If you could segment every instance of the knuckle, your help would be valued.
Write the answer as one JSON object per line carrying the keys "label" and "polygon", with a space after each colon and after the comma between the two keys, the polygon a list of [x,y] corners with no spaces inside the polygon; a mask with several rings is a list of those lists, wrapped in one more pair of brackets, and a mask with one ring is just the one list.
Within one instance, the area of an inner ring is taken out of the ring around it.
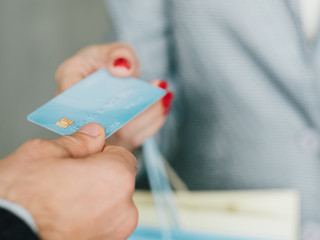
{"label": "knuckle", "polygon": [[123,178],[126,182],[126,184],[124,186],[124,190],[128,199],[129,198],[131,199],[134,193],[135,189],[135,176],[131,173],[126,173],[128,174],[123,174]]}
{"label": "knuckle", "polygon": [[135,204],[133,203],[132,202],[133,207],[132,212],[133,210],[132,217],[134,221],[133,222],[134,228],[136,228],[138,222],[139,212]]}
{"label": "knuckle", "polygon": [[65,80],[66,76],[66,72],[65,68],[69,67],[68,66],[68,62],[66,61],[59,67],[55,74],[55,79],[57,86],[57,93],[61,93],[65,88],[66,81]]}
{"label": "knuckle", "polygon": [[108,146],[107,149],[108,152],[115,153],[122,157],[123,158],[128,158],[131,154],[125,147],[118,145],[110,145],[112,146]]}
{"label": "knuckle", "polygon": [[128,230],[129,232],[133,232],[137,226],[138,224],[139,213],[137,208],[133,202],[134,201],[131,201],[130,208],[130,214],[127,220],[128,226]]}
{"label": "knuckle", "polygon": [[62,69],[61,71],[62,65],[60,65],[56,71],[54,77],[55,75],[55,79],[57,83],[59,83],[61,78],[61,73]]}
{"label": "knuckle", "polygon": [[122,148],[126,151],[123,152],[123,156],[128,164],[129,164],[131,170],[133,171],[135,177],[135,173],[137,172],[137,161],[135,156],[130,152],[124,148]]}
{"label": "knuckle", "polygon": [[67,152],[73,156],[74,155],[76,155],[80,157],[85,156],[90,152],[90,150],[87,144],[84,143],[86,142],[81,141],[78,139],[74,137],[69,135],[61,136],[63,144],[62,146]]}
{"label": "knuckle", "polygon": [[114,236],[117,236],[117,239],[128,239],[132,233],[133,233],[136,228],[138,224],[138,211],[132,201],[130,201],[125,203],[125,206],[121,208],[122,212],[121,211],[122,217],[118,219],[121,221],[121,224],[118,224],[116,229],[115,232]]}
{"label": "knuckle", "polygon": [[112,153],[116,155],[116,158],[120,159],[119,164],[121,161],[123,166],[123,162],[127,167],[129,166],[131,176],[133,172],[134,178],[137,171],[137,162],[135,156],[129,151],[125,148],[121,146],[107,146],[104,151],[108,152],[108,153],[112,154]]}
{"label": "knuckle", "polygon": [[137,219],[138,217],[138,210],[135,204],[134,203],[132,199],[132,205],[133,215],[132,213],[133,217],[133,218]]}
{"label": "knuckle", "polygon": [[28,141],[22,146],[25,148],[36,150],[47,148],[49,143],[48,142],[47,140],[41,139],[33,139]]}
{"label": "knuckle", "polygon": [[127,151],[124,147],[116,145],[110,145],[112,146],[108,146],[107,151],[112,152],[125,152]]}
{"label": "knuckle", "polygon": [[134,174],[135,177],[138,168],[137,163],[137,161],[135,157],[132,153],[130,153],[131,157],[129,160],[133,170]]}
{"label": "knuckle", "polygon": [[43,155],[45,153],[50,153],[56,146],[49,141],[48,140],[40,139],[32,139],[23,144],[19,149],[19,151],[22,151],[29,156],[34,158],[35,157],[39,157]]}
{"label": "knuckle", "polygon": [[70,59],[67,59],[63,62],[62,62],[58,68],[55,73],[55,79],[58,84],[61,82],[65,74],[65,72],[68,67],[69,63],[72,58],[68,58]]}

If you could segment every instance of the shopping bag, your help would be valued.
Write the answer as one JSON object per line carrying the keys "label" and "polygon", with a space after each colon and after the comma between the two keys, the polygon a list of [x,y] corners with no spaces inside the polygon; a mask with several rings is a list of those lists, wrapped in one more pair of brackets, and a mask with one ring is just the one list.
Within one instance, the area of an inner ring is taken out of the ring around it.
{"label": "shopping bag", "polygon": [[[204,240],[208,239],[231,240],[296,240],[298,235],[299,217],[299,196],[297,192],[293,190],[263,190],[241,191],[215,191],[189,192],[185,186],[183,191],[179,191],[173,192],[169,182],[175,185],[169,176],[174,172],[166,161],[162,156],[153,138],[149,139],[144,145],[143,155],[151,188],[151,191],[135,191],[134,200],[139,212],[139,223],[135,232],[130,236],[129,240],[161,240],[200,239]],[[175,182],[179,177],[175,173]],[[184,184],[179,178],[180,186]]]}
{"label": "shopping bag", "polygon": [[[174,193],[174,197],[177,208],[178,216],[180,227],[179,231],[173,230],[175,236],[174,240],[185,239],[191,239],[248,240],[252,239],[279,240],[297,240],[299,231],[299,196],[297,192],[293,190],[254,190],[252,191],[203,191],[199,192],[179,191]],[[129,240],[147,239],[151,240],[162,239],[161,231],[151,191],[135,191],[134,200],[139,212],[139,221],[137,229]]]}

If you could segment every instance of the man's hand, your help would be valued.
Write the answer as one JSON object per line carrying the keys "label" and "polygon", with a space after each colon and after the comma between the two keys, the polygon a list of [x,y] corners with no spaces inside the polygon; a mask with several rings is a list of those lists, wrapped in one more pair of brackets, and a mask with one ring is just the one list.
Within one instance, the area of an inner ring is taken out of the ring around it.
{"label": "man's hand", "polygon": [[[82,50],[72,57],[64,62],[59,68],[56,73],[56,78],[58,85],[58,94],[77,83],[92,73],[101,68],[105,68],[113,75],[117,77],[139,77],[140,74],[139,63],[138,59],[133,49],[127,45],[122,43],[115,43],[111,44],[105,44],[88,47]],[[109,138],[107,143],[126,147],[128,150],[132,151],[139,146],[148,138],[155,134],[161,128],[165,121],[166,116],[169,111],[173,97],[173,93],[169,91],[163,98],[127,124]],[[167,84],[165,81],[155,80],[150,83],[167,90]]]}
{"label": "man's hand", "polygon": [[24,144],[12,154],[0,161],[0,198],[19,204],[29,211],[33,217],[38,227],[40,237],[45,240],[73,240],[126,239],[135,229],[138,216],[137,210],[132,200],[134,189],[136,170],[136,161],[133,155],[122,147],[104,146],[105,140],[105,134],[102,126],[95,123],[90,123],[81,128],[77,133],[52,140],[32,140]]}

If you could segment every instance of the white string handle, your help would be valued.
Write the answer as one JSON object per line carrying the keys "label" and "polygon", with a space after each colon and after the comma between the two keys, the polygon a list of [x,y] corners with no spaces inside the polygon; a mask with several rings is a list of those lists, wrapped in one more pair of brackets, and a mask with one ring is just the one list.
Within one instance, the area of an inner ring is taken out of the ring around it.
{"label": "white string handle", "polygon": [[168,240],[173,240],[172,236],[171,229],[179,229],[179,223],[176,205],[175,202],[163,161],[163,158],[155,142],[154,138],[150,138],[144,143],[143,148],[143,157],[144,159],[148,177],[150,183],[152,195],[154,200],[160,226],[162,233],[163,239]]}

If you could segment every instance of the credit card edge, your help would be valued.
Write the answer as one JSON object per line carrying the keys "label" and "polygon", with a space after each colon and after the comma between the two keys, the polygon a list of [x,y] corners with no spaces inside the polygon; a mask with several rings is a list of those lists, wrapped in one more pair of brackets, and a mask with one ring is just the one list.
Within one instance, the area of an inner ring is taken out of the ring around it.
{"label": "credit card edge", "polygon": [[164,94],[158,98],[152,103],[150,104],[142,110],[137,113],[132,117],[124,123],[123,123],[121,127],[118,128],[108,135],[109,136],[104,139],[107,139],[108,138],[116,132],[121,128],[127,124],[132,120],[141,114],[153,105],[163,97],[164,97],[164,96],[166,93],[166,91],[162,89],[164,92]]}

